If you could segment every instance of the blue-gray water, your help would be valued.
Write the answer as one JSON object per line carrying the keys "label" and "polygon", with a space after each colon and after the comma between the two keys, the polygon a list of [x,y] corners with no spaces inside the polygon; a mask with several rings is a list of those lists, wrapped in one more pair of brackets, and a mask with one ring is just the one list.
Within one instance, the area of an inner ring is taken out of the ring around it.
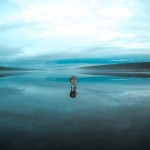
{"label": "blue-gray water", "polygon": [[[150,137],[150,78],[142,78],[103,76],[96,76],[67,73],[62,73],[58,74],[59,70],[56,73],[44,72],[15,75],[1,76],[0,81],[0,150],[56,150],[135,150],[150,150],[150,145],[149,143]],[[70,98],[70,87],[69,78],[72,74],[77,76],[77,94],[76,98]]]}

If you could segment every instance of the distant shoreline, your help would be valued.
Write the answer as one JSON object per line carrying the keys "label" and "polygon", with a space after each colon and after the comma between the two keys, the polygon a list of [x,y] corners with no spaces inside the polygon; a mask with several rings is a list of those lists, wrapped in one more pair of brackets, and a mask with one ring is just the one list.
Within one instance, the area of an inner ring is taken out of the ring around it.
{"label": "distant shoreline", "polygon": [[139,62],[141,63],[137,62],[139,63],[131,63],[117,64],[113,64],[101,65],[89,66],[79,67],[80,69],[89,70],[106,71],[117,72],[115,71],[119,72],[117,71],[122,72],[149,72],[150,70],[150,62]]}
{"label": "distant shoreline", "polygon": [[[88,66],[84,66],[76,68],[74,68],[75,70],[78,69],[80,74],[96,75],[103,76],[112,76],[127,77],[150,78],[150,62],[136,62],[138,63],[133,63],[115,64],[100,65]],[[24,68],[10,67],[6,67],[0,66],[0,77],[8,76],[13,75],[21,74],[26,72],[35,71],[45,71],[47,70],[41,69],[30,69]]]}
{"label": "distant shoreline", "polygon": [[0,66],[0,71],[28,71],[33,69],[22,68],[12,67],[6,67]]}
{"label": "distant shoreline", "polygon": [[137,62],[139,63],[134,63],[118,64],[100,65],[90,66],[78,67],[80,68],[80,72],[83,74],[95,75],[99,75],[104,76],[102,75],[109,76],[114,76],[125,77],[129,77],[146,78],[150,78],[150,62],[140,62],[142,63]]}
{"label": "distant shoreline", "polygon": [[41,71],[41,69],[34,69],[24,68],[10,67],[6,67],[0,66],[0,77],[4,77],[11,76],[21,75],[31,72]]}
{"label": "distant shoreline", "polygon": [[0,66],[0,72],[7,72],[11,71],[9,72],[14,71],[18,71],[16,72],[21,71],[40,71],[45,69],[31,69],[27,68],[13,67],[8,67]]}

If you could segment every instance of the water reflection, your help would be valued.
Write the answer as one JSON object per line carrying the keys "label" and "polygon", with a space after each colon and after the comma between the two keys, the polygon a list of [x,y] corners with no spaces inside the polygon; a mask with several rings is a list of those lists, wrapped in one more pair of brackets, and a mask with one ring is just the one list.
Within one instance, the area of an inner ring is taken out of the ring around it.
{"label": "water reflection", "polygon": [[71,98],[75,98],[77,94],[76,89],[77,91],[76,80],[76,76],[72,76],[74,77],[70,77],[71,88],[70,95]]}
{"label": "water reflection", "polygon": [[[149,130],[150,123],[149,119],[150,113],[150,104],[149,100],[150,96],[150,78],[130,78],[102,76],[88,76],[77,74],[77,78],[75,77],[68,78],[69,74],[64,75],[56,73],[52,75],[48,72],[42,73],[37,74],[29,74],[18,76],[12,76],[4,78],[0,78],[0,150],[5,150],[9,149],[14,150],[35,150],[33,149],[42,150],[48,149],[60,150],[64,149],[66,150],[70,149],[72,150],[76,149],[81,150],[113,150],[111,149],[120,150],[126,150],[130,149],[135,150],[149,150],[150,144],[149,145],[150,129]],[[80,87],[80,95],[75,95],[74,97],[75,101],[71,101],[72,97],[68,96],[70,93],[70,89],[66,90],[68,83],[71,84],[71,91],[78,92],[76,88]]]}

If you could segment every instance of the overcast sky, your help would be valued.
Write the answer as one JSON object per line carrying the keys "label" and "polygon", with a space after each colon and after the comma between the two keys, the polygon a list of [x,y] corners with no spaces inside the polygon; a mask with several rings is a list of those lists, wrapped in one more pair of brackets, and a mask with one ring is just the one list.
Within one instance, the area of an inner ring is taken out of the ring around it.
{"label": "overcast sky", "polygon": [[150,0],[31,0],[0,0],[0,64],[6,64],[9,62],[18,62],[24,60],[35,60],[38,64],[38,60],[44,61],[51,60],[78,58],[106,58],[119,56],[121,59],[124,56],[150,56],[150,6]]}

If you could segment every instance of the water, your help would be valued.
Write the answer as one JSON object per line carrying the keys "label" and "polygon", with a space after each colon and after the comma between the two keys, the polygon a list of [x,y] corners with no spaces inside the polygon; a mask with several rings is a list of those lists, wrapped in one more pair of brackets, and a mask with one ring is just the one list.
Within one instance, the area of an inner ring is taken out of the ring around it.
{"label": "water", "polygon": [[[128,149],[137,150],[149,150],[150,146],[149,142],[150,136],[150,78],[138,78],[110,76],[98,76],[75,74],[68,72],[58,74],[59,71],[51,73],[49,72],[41,72],[21,74],[5,75],[0,77],[0,150],[46,150],[44,149],[52,150],[100,150],[98,149],[107,150],[130,150]],[[77,94],[76,98],[70,98],[70,87],[69,78],[72,74],[77,76]]]}

